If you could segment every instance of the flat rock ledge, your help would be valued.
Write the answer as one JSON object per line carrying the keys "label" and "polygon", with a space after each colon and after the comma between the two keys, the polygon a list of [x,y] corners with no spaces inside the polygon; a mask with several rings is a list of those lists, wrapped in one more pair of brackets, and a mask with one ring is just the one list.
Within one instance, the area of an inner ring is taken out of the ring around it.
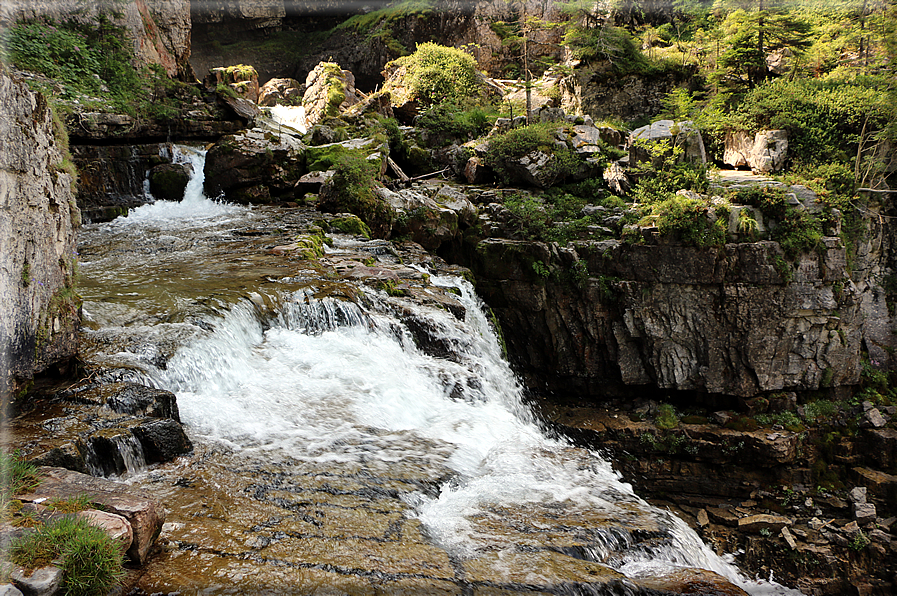
{"label": "flat rock ledge", "polygon": [[[88,520],[106,530],[112,537],[125,543],[127,555],[134,565],[143,565],[153,544],[160,533],[165,519],[165,511],[160,501],[127,485],[103,478],[91,476],[62,468],[42,467],[39,470],[40,484],[33,492],[17,497],[25,504],[38,504],[55,499],[62,500],[85,495],[96,508],[104,510],[105,514],[97,515]],[[112,516],[123,519],[129,528],[122,527]]]}

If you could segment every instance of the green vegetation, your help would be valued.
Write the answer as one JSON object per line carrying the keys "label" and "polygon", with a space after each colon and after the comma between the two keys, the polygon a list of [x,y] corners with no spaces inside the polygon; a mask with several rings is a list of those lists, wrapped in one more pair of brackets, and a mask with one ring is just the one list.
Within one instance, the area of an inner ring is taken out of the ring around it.
{"label": "green vegetation", "polygon": [[484,162],[491,167],[505,184],[511,183],[516,176],[510,162],[536,151],[540,151],[551,156],[551,161],[541,170],[549,186],[566,179],[578,171],[582,165],[582,161],[572,149],[558,147],[555,138],[559,125],[551,123],[539,123],[512,129],[504,133],[492,137],[489,142],[489,151]]}
{"label": "green vegetation", "polygon": [[161,67],[156,65],[138,70],[132,67],[133,51],[129,38],[124,29],[113,24],[105,14],[101,14],[91,23],[84,24],[73,22],[57,23],[50,20],[41,20],[22,22],[0,32],[0,47],[4,48],[7,59],[20,69],[36,72],[58,81],[59,85],[48,84],[37,80],[28,80],[31,86],[41,91],[56,103],[58,107],[77,104],[83,108],[124,113],[134,117],[149,117],[169,119],[177,116],[184,96],[190,96],[190,86],[170,79]]}
{"label": "green vegetation", "polygon": [[479,105],[468,102],[460,103],[452,99],[433,105],[419,115],[416,122],[418,127],[449,138],[460,139],[464,142],[482,136],[490,130],[495,120],[500,114],[494,107],[487,105]]}
{"label": "green vegetation", "polygon": [[[407,74],[404,81],[410,88],[411,98],[415,98],[424,105],[432,105],[448,100],[459,102],[482,96],[485,92],[484,82],[477,71],[477,64],[473,57],[462,50],[443,46],[430,42],[418,44],[416,51],[411,55],[401,57],[385,65],[387,71],[395,67],[405,67]],[[384,90],[391,90],[388,82]]]}
{"label": "green vegetation", "polygon": [[356,14],[336,27],[337,30],[348,30],[372,38],[380,39],[391,53],[402,56],[409,54],[407,49],[394,35],[392,27],[397,20],[412,16],[427,17],[432,11],[434,2],[430,0],[401,0],[388,4],[382,8],[362,14]]}
{"label": "green vegetation", "polygon": [[659,429],[666,430],[670,430],[679,426],[679,418],[673,406],[669,404],[660,404],[657,408],[655,416],[655,424]]}
{"label": "green vegetation", "polygon": [[12,541],[8,548],[8,556],[11,561],[28,569],[33,569],[45,566],[56,560],[61,560],[64,594],[71,596],[99,596],[107,593],[124,578],[122,548],[101,529],[90,524],[82,518],[67,516],[55,519]]}
{"label": "green vegetation", "polygon": [[371,238],[371,230],[361,219],[356,216],[335,218],[329,222],[331,227],[336,229],[344,233]]}
{"label": "green vegetation", "polygon": [[375,192],[377,170],[371,162],[354,154],[348,153],[339,157],[334,166],[335,173],[330,183],[331,187],[326,200],[322,196],[322,200],[329,209],[335,212],[347,212],[356,215],[369,227],[371,234],[377,237],[388,237],[396,214],[389,204],[382,200]]}
{"label": "green vegetation", "polygon": [[62,513],[74,513],[94,508],[89,496],[85,495],[79,495],[64,499],[53,499],[47,503],[47,507]]}

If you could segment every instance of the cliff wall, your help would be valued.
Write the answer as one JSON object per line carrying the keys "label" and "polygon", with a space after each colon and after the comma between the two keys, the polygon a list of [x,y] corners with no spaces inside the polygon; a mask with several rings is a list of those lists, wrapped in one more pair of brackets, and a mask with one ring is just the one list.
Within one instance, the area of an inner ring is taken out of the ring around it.
{"label": "cliff wall", "polygon": [[125,27],[130,34],[138,67],[154,64],[161,64],[170,76],[177,76],[185,80],[193,80],[193,73],[189,63],[191,40],[190,1],[186,0],[127,0],[123,2],[84,2],[80,0],[5,0],[0,7],[0,24],[31,19],[45,18],[60,22],[71,20],[82,22],[92,22],[101,14],[106,14],[114,24]]}
{"label": "cliff wall", "polygon": [[481,295],[492,306],[503,328],[509,353],[519,369],[534,385],[556,393],[601,396],[684,391],[711,396],[748,399],[772,391],[834,390],[859,384],[864,352],[875,367],[890,367],[895,344],[894,325],[880,281],[892,265],[893,255],[888,231],[871,212],[866,233],[848,264],[848,252],[839,237],[825,237],[817,251],[803,254],[793,263],[787,262],[778,243],[770,241],[727,245],[722,249],[702,249],[672,244],[631,245],[615,240],[577,243],[568,249],[545,243],[490,238],[477,243],[472,262]]}
{"label": "cliff wall", "polygon": [[64,155],[54,134],[51,111],[44,97],[30,91],[25,84],[0,69],[0,220],[0,379],[0,397],[19,391],[34,375],[73,356],[77,348],[76,333],[79,322],[78,299],[73,287],[74,270],[77,262],[74,227],[78,214],[71,188],[72,178],[61,167]]}

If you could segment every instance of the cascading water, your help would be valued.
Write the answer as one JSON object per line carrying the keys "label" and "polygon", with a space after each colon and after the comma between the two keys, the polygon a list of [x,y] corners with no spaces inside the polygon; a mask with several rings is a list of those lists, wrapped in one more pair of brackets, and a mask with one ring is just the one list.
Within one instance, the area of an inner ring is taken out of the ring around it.
{"label": "cascading water", "polygon": [[[187,152],[196,173],[181,204],[160,202],[133,210],[130,217],[87,230],[89,247],[83,268],[90,281],[85,308],[98,332],[140,330],[178,344],[162,366],[130,346],[100,355],[107,366],[138,366],[145,382],[176,392],[181,415],[201,456],[210,463],[228,453],[220,469],[247,470],[228,492],[227,481],[208,481],[234,502],[252,497],[259,519],[227,532],[228,537],[253,534],[251,549],[235,557],[243,561],[277,561],[278,566],[378,579],[434,581],[438,573],[409,572],[361,571],[352,554],[332,554],[339,544],[357,543],[367,521],[337,532],[326,528],[335,511],[354,511],[356,499],[366,499],[363,520],[399,510],[383,533],[362,544],[376,551],[363,561],[394,560],[397,555],[381,552],[401,523],[403,540],[411,540],[410,519],[423,527],[422,541],[437,544],[472,583],[473,571],[464,562],[490,556],[492,581],[500,585],[504,558],[512,553],[558,553],[606,565],[632,578],[667,575],[685,566],[711,570],[754,593],[792,593],[776,584],[748,581],[732,566],[711,552],[681,520],[640,500],[598,454],[546,435],[522,401],[522,388],[501,355],[500,346],[469,284],[458,278],[431,276],[433,285],[458,289],[466,314],[462,322],[446,311],[368,291],[362,300],[323,296],[317,287],[281,271],[249,286],[239,273],[269,266],[235,250],[234,227],[261,222],[263,212],[211,202],[201,196],[202,152]],[[278,551],[278,541],[334,539],[316,561],[291,562],[297,547]],[[410,315],[427,321],[428,334],[443,348],[439,358],[420,346],[402,318]],[[236,581],[225,556],[218,567],[203,563],[208,583]],[[201,270],[214,264],[196,259],[229,260],[227,274],[184,273],[184,261]],[[335,502],[314,501],[316,519],[304,494],[310,482]],[[291,511],[305,531],[279,529],[288,517]],[[131,252],[122,264],[113,265],[124,253],[115,249],[127,237]],[[182,479],[186,469],[174,468],[181,487],[199,483]],[[197,517],[195,504],[186,504],[184,520]],[[151,473],[146,483],[158,487],[160,480]],[[209,553],[238,548],[215,546]],[[105,255],[96,247],[112,245]]]}

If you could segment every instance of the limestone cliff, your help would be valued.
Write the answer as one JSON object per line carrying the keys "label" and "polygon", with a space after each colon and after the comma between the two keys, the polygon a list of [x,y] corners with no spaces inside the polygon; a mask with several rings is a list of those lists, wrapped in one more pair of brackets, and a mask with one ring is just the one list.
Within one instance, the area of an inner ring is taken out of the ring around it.
{"label": "limestone cliff", "polygon": [[819,249],[787,263],[777,242],[728,244],[722,249],[701,249],[669,243],[631,245],[615,240],[595,242],[579,241],[566,248],[544,243],[490,238],[477,243],[472,260],[479,291],[501,321],[511,358],[532,382],[557,393],[600,396],[680,391],[749,398],[769,392],[832,389],[859,384],[864,351],[875,366],[888,367],[895,343],[894,327],[880,282],[893,258],[887,231],[874,212],[867,220],[867,231],[848,267],[848,252],[839,237],[825,237]]}
{"label": "limestone cliff", "polygon": [[51,111],[44,97],[30,91],[25,84],[0,69],[0,220],[0,363],[0,398],[19,390],[36,374],[73,356],[76,350],[76,331],[79,323],[78,300],[73,288],[74,269],[77,262],[73,217],[77,210],[71,188],[71,176],[60,167],[64,156],[54,135]]}
{"label": "limestone cliff", "polygon": [[188,81],[194,78],[189,62],[191,41],[190,0],[130,0],[111,2],[84,2],[80,0],[5,0],[0,7],[0,24],[29,19],[46,18],[59,22],[74,20],[82,22],[92,22],[101,14],[110,15],[112,23],[124,27],[130,34],[138,67],[153,64],[161,64],[170,76],[178,76]]}

